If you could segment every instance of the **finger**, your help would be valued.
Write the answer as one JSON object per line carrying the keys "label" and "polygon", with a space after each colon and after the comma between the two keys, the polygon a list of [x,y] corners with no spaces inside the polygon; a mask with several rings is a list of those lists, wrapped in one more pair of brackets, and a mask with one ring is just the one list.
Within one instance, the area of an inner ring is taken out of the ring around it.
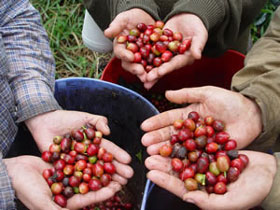
{"label": "finger", "polygon": [[67,207],[70,209],[79,209],[92,204],[101,202],[110,198],[117,192],[120,190],[121,190],[121,185],[118,183],[114,181],[111,181],[109,185],[106,187],[104,187],[97,191],[91,191],[85,194],[75,194],[74,196],[67,200]]}
{"label": "finger", "polygon": [[101,142],[100,147],[102,147],[106,149],[108,151],[112,153],[115,159],[122,163],[126,164],[130,163],[131,159],[130,155],[124,150],[112,142],[107,140],[103,138]]}
{"label": "finger", "polygon": [[155,170],[153,170],[147,173],[147,178],[149,179],[156,184],[161,187],[172,193],[181,198],[183,198],[183,196],[187,191],[185,187],[184,188],[184,183],[179,179],[174,176],[168,174],[161,171]]}
{"label": "finger", "polygon": [[144,134],[141,141],[144,146],[150,146],[150,145],[165,141],[168,141],[175,132],[175,128],[174,130],[173,126],[168,126],[161,129]]}
{"label": "finger", "polygon": [[194,60],[190,52],[188,51],[187,51],[183,54],[177,55],[173,57],[170,61],[165,63],[158,68],[158,74],[159,78],[160,78],[165,75],[175,70],[183,67],[194,62],[192,61]]}
{"label": "finger", "polygon": [[204,33],[198,33],[197,35],[192,38],[192,41],[190,51],[193,57],[198,60],[199,59],[201,59],[202,52],[206,43],[207,39],[207,32],[206,34]]}
{"label": "finger", "polygon": [[172,171],[171,164],[171,160],[170,158],[166,158],[159,155],[155,155],[148,157],[145,161],[145,166],[150,170],[156,170],[164,172],[168,174]]}
{"label": "finger", "polygon": [[146,78],[147,74],[145,71],[143,74],[139,75],[136,76],[140,79],[141,82],[145,83],[146,82]]}
{"label": "finger", "polygon": [[133,171],[131,167],[127,165],[125,165],[114,160],[113,159],[113,164],[114,164],[116,168],[116,172],[120,175],[126,178],[131,178],[133,175]]}
{"label": "finger", "polygon": [[147,132],[168,126],[173,125],[174,121],[180,119],[185,119],[185,115],[184,108],[178,108],[180,109],[175,109],[164,112],[149,118],[142,123],[141,125],[141,129]]}
{"label": "finger", "polygon": [[[131,73],[135,75],[140,75],[138,76],[142,75],[141,76],[146,74],[146,73],[142,65],[141,64],[128,62],[123,61],[122,63],[122,67]],[[139,78],[146,79],[144,76],[143,78],[141,77]],[[140,80],[143,82],[145,81]]]}
{"label": "finger", "polygon": [[147,81],[150,82],[151,82],[158,79],[159,78],[161,77],[158,75],[158,68],[153,68],[152,70],[148,72],[147,77]]}
{"label": "finger", "polygon": [[102,132],[104,135],[108,135],[110,134],[110,130],[108,126],[108,121],[106,117],[100,116],[99,116],[88,114],[88,117],[86,119],[86,123],[89,123],[95,126],[97,130]]}
{"label": "finger", "polygon": [[205,86],[204,87],[194,88],[186,88],[178,90],[172,91],[166,91],[166,93],[165,95],[168,100],[174,103],[180,104],[187,103],[202,103],[209,97],[207,89],[210,87]]}
{"label": "finger", "polygon": [[164,145],[170,142],[168,141],[164,141],[166,142],[162,142],[155,144],[153,144],[147,148],[147,153],[150,155],[155,155],[159,154],[159,149]]}
{"label": "finger", "polygon": [[233,194],[226,193],[222,195],[215,194],[213,193],[209,194],[206,192],[200,191],[198,190],[196,191],[187,192],[187,193],[183,195],[183,200],[194,204],[198,206],[202,209],[208,209],[223,210],[227,210],[240,209],[240,203],[237,202],[232,196]]}
{"label": "finger", "polygon": [[128,23],[128,17],[122,13],[120,13],[120,14],[116,16],[114,20],[110,23],[109,27],[104,31],[104,35],[109,38],[112,38],[117,36],[118,35],[127,27]]}
{"label": "finger", "polygon": [[[148,90],[152,88],[158,80],[156,78],[156,80],[149,82],[145,82],[144,85],[145,89],[147,89]],[[147,80],[148,79],[144,80],[147,81]]]}
{"label": "finger", "polygon": [[113,180],[121,184],[122,185],[126,185],[128,181],[126,181],[128,180],[123,177],[117,174],[113,174],[112,179]]}
{"label": "finger", "polygon": [[118,44],[115,38],[114,43],[114,52],[115,56],[123,61],[130,62],[130,63],[134,61],[134,55],[131,51],[126,49],[126,45],[124,44]]}

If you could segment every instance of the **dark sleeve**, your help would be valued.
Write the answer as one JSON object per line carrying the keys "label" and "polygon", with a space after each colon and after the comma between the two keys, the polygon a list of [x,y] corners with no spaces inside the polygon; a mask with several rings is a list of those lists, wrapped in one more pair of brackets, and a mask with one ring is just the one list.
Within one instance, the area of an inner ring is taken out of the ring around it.
{"label": "dark sleeve", "polygon": [[137,8],[142,9],[152,16],[155,20],[159,20],[158,9],[158,7],[156,3],[152,0],[84,0],[84,4],[86,8],[89,12],[92,17],[102,30],[105,30],[109,25],[114,18],[120,13],[133,8]]}
{"label": "dark sleeve", "polygon": [[246,57],[245,63],[245,67],[234,76],[232,82],[232,89],[256,101],[260,108],[262,113],[263,131],[261,135],[255,140],[251,146],[255,149],[259,147],[268,146],[272,147],[280,132],[280,95],[280,8],[278,8],[265,34],[253,47]]}
{"label": "dark sleeve", "polygon": [[[169,19],[173,16],[182,13],[191,13],[196,15],[201,18],[205,26],[208,31],[209,36],[207,44],[203,53],[210,56],[217,56],[225,52],[228,48],[233,48],[236,43],[245,32],[258,14],[264,5],[267,0],[260,0],[258,1],[250,0],[184,0],[180,0],[175,3],[172,11],[166,16],[165,21]],[[247,33],[247,41],[249,36],[249,33]],[[244,43],[247,45],[248,41]]]}

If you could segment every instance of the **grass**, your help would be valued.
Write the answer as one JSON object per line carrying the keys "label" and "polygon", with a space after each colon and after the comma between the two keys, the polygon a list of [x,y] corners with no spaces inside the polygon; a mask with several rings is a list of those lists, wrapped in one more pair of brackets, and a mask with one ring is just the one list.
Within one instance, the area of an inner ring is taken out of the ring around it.
{"label": "grass", "polygon": [[[106,53],[104,54],[93,52],[86,48],[83,44],[81,36],[82,29],[85,9],[82,3],[82,0],[31,0],[31,3],[38,9],[41,14],[43,24],[47,31],[50,41],[50,45],[56,61],[56,78],[74,77],[72,76],[81,77],[100,78],[102,71],[111,57],[111,53]],[[269,0],[263,9],[260,15],[251,26],[251,33],[253,42],[257,41],[264,33],[269,23],[274,10],[276,9],[275,2],[279,2],[279,0]]]}
{"label": "grass", "polygon": [[56,78],[74,77],[81,77],[100,78],[103,69],[111,56],[111,53],[104,54],[93,52],[83,45],[81,34],[85,9],[82,3],[82,0],[30,0],[34,7],[38,9],[41,15],[43,25],[47,31],[50,41],[51,48],[56,61]]}

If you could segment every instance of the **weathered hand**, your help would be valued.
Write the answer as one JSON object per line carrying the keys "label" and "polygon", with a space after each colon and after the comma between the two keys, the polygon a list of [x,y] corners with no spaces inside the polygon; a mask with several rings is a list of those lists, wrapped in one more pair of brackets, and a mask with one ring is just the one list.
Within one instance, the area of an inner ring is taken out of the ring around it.
{"label": "weathered hand", "polygon": [[261,203],[271,190],[274,177],[276,173],[276,161],[273,156],[265,153],[249,151],[241,151],[239,152],[248,156],[250,161],[247,167],[241,173],[236,181],[228,185],[227,192],[223,195],[213,194],[209,194],[206,192],[197,190],[188,192],[184,186],[184,182],[173,175],[170,175],[171,170],[171,159],[162,157],[157,154],[146,159],[145,164],[150,171],[147,176],[151,181],[181,198],[185,201],[193,203],[202,209],[207,210],[246,210],[256,206]]}
{"label": "weathered hand", "polygon": [[[109,38],[114,38],[120,34],[128,34],[130,29],[135,28],[138,23],[144,23],[147,25],[154,25],[155,21],[149,14],[144,11],[140,9],[135,8],[127,11],[123,12],[116,16],[116,17],[111,23],[109,27],[104,32],[105,36]],[[115,38],[113,49],[114,49],[114,53],[116,57],[122,60],[122,67],[126,70],[135,75],[143,82],[145,82],[147,73],[141,64],[133,63],[134,58],[134,54],[131,51],[127,50],[124,44],[118,44]]]}
{"label": "weathered hand", "polygon": [[262,131],[262,127],[261,114],[258,105],[252,100],[251,100],[239,93],[216,87],[208,86],[196,88],[187,88],[175,91],[166,91],[166,98],[172,102],[180,104],[186,103],[190,103],[190,105],[183,108],[168,111],[152,117],[144,121],[141,126],[144,131],[148,132],[142,138],[143,145],[148,146],[147,152],[151,155],[158,154],[158,151],[161,145],[165,143],[175,132],[173,128],[173,122],[178,119],[186,119],[190,111],[197,111],[203,118],[210,115],[216,119],[222,120],[226,125],[226,130],[229,134],[231,138],[236,140],[238,149],[249,145]]}
{"label": "weathered hand", "polygon": [[47,150],[48,150],[49,146],[52,142],[54,136],[62,135],[61,136],[71,132],[71,130],[80,128],[82,126],[88,123],[96,127],[100,131],[104,134],[107,135],[111,132],[107,124],[107,119],[102,116],[90,114],[89,113],[74,111],[58,110],[56,111],[48,112],[34,117],[30,119],[25,122],[31,133],[39,148],[41,152]]}
{"label": "weathered hand", "polygon": [[200,18],[193,14],[184,13],[175,16],[169,19],[166,23],[164,27],[169,29],[175,32],[182,32],[183,38],[187,38],[192,40],[191,48],[183,54],[178,55],[173,57],[170,61],[163,64],[160,67],[152,69],[147,75],[147,82],[144,83],[144,86],[149,89],[162,77],[167,74],[186,65],[192,64],[194,60],[201,58],[201,55],[208,38],[208,32]]}

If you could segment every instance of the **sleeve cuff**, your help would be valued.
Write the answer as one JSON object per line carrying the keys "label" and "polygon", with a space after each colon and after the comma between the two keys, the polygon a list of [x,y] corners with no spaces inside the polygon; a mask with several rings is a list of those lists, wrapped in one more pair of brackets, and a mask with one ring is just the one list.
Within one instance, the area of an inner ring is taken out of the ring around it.
{"label": "sleeve cuff", "polygon": [[277,171],[273,181],[273,184],[270,192],[263,202],[262,202],[261,206],[265,209],[280,209],[280,199],[279,201],[280,193],[280,188],[279,190],[280,182],[280,153],[275,153],[274,156],[276,157],[277,165]]}
{"label": "sleeve cuff", "polygon": [[158,13],[158,8],[157,4],[153,1],[149,0],[120,0],[118,4],[117,5],[116,12],[117,13],[113,14],[113,18],[114,18],[120,13],[133,8],[137,8],[142,9],[148,13],[150,15],[156,20],[160,20]]}
{"label": "sleeve cuff", "polygon": [[264,91],[264,90],[254,87],[251,86],[240,91],[241,94],[245,96],[254,100],[258,105],[261,111],[262,119],[263,126],[261,134],[253,141],[251,145],[249,145],[247,149],[251,149],[266,152],[273,147],[277,138],[277,136],[278,132],[275,130],[277,126],[273,126],[277,116],[275,112],[271,113],[269,106],[269,104],[273,103],[271,97],[268,96]]}
{"label": "sleeve cuff", "polygon": [[197,15],[203,22],[205,26],[208,31],[210,30],[218,24],[223,21],[223,19],[225,15],[225,10],[222,1],[202,0],[195,0],[191,1],[179,0],[174,6],[172,12],[168,14],[164,21],[166,22],[167,20],[176,15],[182,13],[191,13]]}
{"label": "sleeve cuff", "polygon": [[0,153],[0,209],[3,209],[16,210],[15,202],[14,201],[15,197],[15,193],[12,187],[12,183],[10,177],[8,176],[8,172],[2,158],[2,153]]}
{"label": "sleeve cuff", "polygon": [[16,93],[15,97],[17,108],[17,115],[16,113],[17,121],[15,122],[19,123],[38,115],[50,111],[62,109],[59,105],[55,98],[53,93],[49,87],[45,82],[38,80],[32,80],[28,81],[25,81],[17,84],[16,87],[15,91]]}

